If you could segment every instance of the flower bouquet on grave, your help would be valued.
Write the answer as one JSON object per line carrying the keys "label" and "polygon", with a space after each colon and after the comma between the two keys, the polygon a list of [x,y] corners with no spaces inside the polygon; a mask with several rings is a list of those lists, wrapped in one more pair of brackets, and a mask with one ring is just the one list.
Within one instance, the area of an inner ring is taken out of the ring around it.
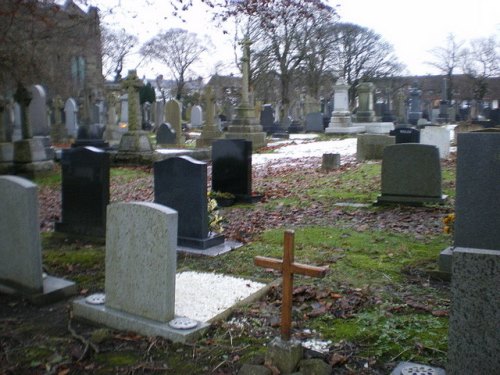
{"label": "flower bouquet on grave", "polygon": [[234,194],[227,192],[221,192],[213,191],[209,193],[209,197],[210,199],[214,199],[219,207],[228,207],[234,204],[236,198]]}

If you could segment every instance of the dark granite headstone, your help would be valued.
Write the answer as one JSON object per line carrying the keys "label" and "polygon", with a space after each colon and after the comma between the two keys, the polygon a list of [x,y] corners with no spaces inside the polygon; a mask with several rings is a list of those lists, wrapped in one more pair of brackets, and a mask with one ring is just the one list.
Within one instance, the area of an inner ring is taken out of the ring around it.
{"label": "dark granite headstone", "polygon": [[500,133],[492,132],[472,132],[468,133],[459,133],[457,137],[457,160],[455,213],[456,217],[454,229],[454,245],[458,247],[478,248],[496,250],[500,251]]}
{"label": "dark granite headstone", "polygon": [[207,184],[207,164],[187,156],[182,156],[167,159],[154,163],[154,202],[172,208],[178,212],[178,245],[199,249],[206,249],[224,243],[224,235],[216,234],[209,231]]}
{"label": "dark granite headstone", "polygon": [[273,108],[269,105],[264,105],[262,111],[261,109],[260,118],[260,124],[262,125],[263,129],[266,133],[270,133],[273,131],[274,119],[274,112]]}
{"label": "dark granite headstone", "polygon": [[241,139],[228,139],[226,140],[216,140],[212,145],[212,191],[217,192],[225,192],[234,194],[239,199],[245,199],[252,196],[252,142]]}
{"label": "dark granite headstone", "polygon": [[324,131],[323,122],[323,114],[320,112],[315,112],[313,113],[309,113],[306,115],[305,128],[306,131],[317,132],[322,132]]}
{"label": "dark granite headstone", "polygon": [[436,146],[420,144],[409,143],[386,146],[383,151],[382,170],[382,195],[378,197],[377,203],[381,204],[386,203],[414,204],[431,203],[442,203],[445,198],[442,194],[441,183],[441,169],[439,151]]}
{"label": "dark granite headstone", "polygon": [[293,120],[289,127],[288,128],[288,133],[293,134],[300,133],[304,131],[304,127],[299,120]]}
{"label": "dark granite headstone", "polygon": [[176,133],[169,123],[161,123],[156,133],[156,137],[157,145],[161,145],[176,144]]}
{"label": "dark granite headstone", "polygon": [[389,133],[391,136],[395,136],[395,142],[396,144],[405,143],[419,143],[420,141],[420,131],[416,129],[412,128],[411,128],[400,127],[390,131]]}
{"label": "dark granite headstone", "polygon": [[110,176],[110,167],[109,154],[99,149],[92,147],[81,147],[63,150],[61,159],[62,173],[62,212],[61,221],[55,223],[55,230],[61,232],[92,236],[104,236],[106,224],[106,209],[109,202]]}

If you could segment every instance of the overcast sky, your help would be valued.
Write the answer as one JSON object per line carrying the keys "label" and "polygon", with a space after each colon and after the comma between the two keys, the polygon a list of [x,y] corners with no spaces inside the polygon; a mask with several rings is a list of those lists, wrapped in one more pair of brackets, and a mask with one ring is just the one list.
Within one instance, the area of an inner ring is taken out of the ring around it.
{"label": "overcast sky", "polygon": [[[340,4],[337,9],[341,22],[351,22],[372,29],[394,46],[396,55],[407,67],[409,75],[436,74],[437,72],[425,62],[433,59],[428,50],[445,44],[447,35],[454,34],[458,40],[468,40],[495,35],[500,39],[500,0],[332,0],[329,4]],[[223,35],[220,29],[210,23],[210,17],[205,6],[198,6],[184,15],[187,22],[183,23],[172,15],[168,0],[97,0],[92,3],[98,3],[104,14],[103,21],[116,28],[123,27],[130,33],[138,36],[142,44],[160,31],[175,27],[181,27],[200,35],[209,34],[215,46],[211,54],[204,57],[203,66],[195,66],[195,71],[206,78],[215,72],[218,61],[231,66],[234,60],[230,35]],[[168,78],[169,72],[160,65],[143,63],[137,52],[125,62],[123,74],[129,69],[137,68],[140,77],[154,78],[159,74],[163,74]],[[106,13],[109,8],[113,9],[111,14]],[[226,28],[231,32],[231,23]]]}

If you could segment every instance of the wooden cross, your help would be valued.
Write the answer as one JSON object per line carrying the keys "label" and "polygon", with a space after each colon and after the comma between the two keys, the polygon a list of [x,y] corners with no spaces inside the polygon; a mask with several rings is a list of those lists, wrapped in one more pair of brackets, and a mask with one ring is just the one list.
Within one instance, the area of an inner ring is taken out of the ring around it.
{"label": "wooden cross", "polygon": [[325,276],[328,270],[328,267],[321,267],[311,266],[294,262],[294,231],[288,229],[284,234],[284,255],[282,260],[266,257],[258,256],[253,259],[256,266],[269,268],[281,271],[283,280],[282,285],[281,328],[281,338],[286,341],[290,340],[293,290],[293,278],[294,274],[299,274],[308,276],[321,278]]}

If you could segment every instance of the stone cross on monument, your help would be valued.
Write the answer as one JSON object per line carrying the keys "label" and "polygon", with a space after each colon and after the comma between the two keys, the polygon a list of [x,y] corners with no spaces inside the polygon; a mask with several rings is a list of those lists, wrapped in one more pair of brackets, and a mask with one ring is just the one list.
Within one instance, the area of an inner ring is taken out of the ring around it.
{"label": "stone cross on monument", "polygon": [[196,140],[196,147],[203,147],[210,146],[214,140],[222,138],[222,133],[218,126],[214,121],[215,115],[215,111],[216,99],[212,87],[207,85],[204,90],[205,106],[206,113],[205,120],[200,137],[200,138]]}
{"label": "stone cross on monument", "polygon": [[260,267],[265,267],[281,271],[283,280],[282,285],[281,329],[281,338],[286,341],[290,341],[292,308],[293,282],[293,278],[294,274],[306,275],[306,276],[322,278],[327,274],[328,267],[321,267],[311,266],[294,262],[294,230],[286,230],[284,236],[284,251],[283,260],[266,257],[258,256],[254,258],[254,264]]}
{"label": "stone cross on monument", "polygon": [[142,81],[137,76],[136,70],[129,70],[128,74],[125,80],[123,80],[122,85],[127,91],[128,97],[128,127],[129,131],[135,131],[140,130],[139,127],[140,122],[139,119],[139,109],[140,105],[139,100],[139,90],[143,85]]}
{"label": "stone cross on monument", "polygon": [[22,139],[31,139],[33,135],[31,125],[30,126],[28,107],[32,99],[32,95],[29,90],[28,90],[21,84],[19,84],[16,91],[14,95],[14,100],[18,103],[20,107],[21,117],[21,121]]}
{"label": "stone cross on monument", "polygon": [[141,130],[140,108],[139,95],[139,90],[143,85],[142,81],[137,76],[136,70],[129,70],[127,77],[122,83],[122,87],[126,89],[128,94],[128,132],[121,136],[118,155],[120,157],[125,153],[133,153],[152,152],[152,147],[147,132]]}

